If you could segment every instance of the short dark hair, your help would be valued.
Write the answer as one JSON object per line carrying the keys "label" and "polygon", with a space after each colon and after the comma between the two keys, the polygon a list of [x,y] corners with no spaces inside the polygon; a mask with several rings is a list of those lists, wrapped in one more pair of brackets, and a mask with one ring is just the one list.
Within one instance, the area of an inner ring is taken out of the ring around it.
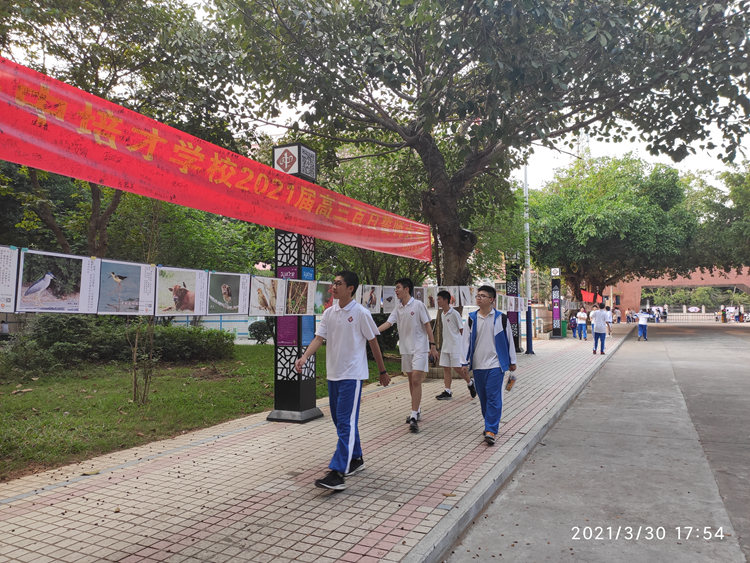
{"label": "short dark hair", "polygon": [[451,301],[451,295],[448,291],[444,290],[442,290],[437,293],[438,298],[439,297],[440,297],[449,302]]}
{"label": "short dark hair", "polygon": [[604,303],[599,303],[598,305],[599,309],[605,309],[605,307]]}
{"label": "short dark hair", "polygon": [[342,277],[347,287],[353,286],[353,290],[351,294],[353,296],[356,292],[359,286],[359,279],[356,273],[346,270],[343,270],[335,274],[336,277]]}
{"label": "short dark hair", "polygon": [[496,299],[497,293],[495,288],[491,286],[487,285],[483,285],[478,288],[476,292],[483,291],[490,295],[492,299]]}
{"label": "short dark hair", "polygon": [[396,279],[395,285],[402,285],[403,288],[408,288],[410,296],[413,296],[414,290],[414,284],[412,280],[408,278],[401,278],[397,280]]}
{"label": "short dark hair", "polygon": [[605,309],[608,311],[610,311],[610,306],[606,306]]}

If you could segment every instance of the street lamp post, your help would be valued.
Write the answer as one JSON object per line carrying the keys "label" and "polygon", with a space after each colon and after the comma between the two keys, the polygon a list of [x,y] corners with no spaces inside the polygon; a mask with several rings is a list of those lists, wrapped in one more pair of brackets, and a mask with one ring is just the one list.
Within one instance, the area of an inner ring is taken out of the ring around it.
{"label": "street lamp post", "polygon": [[525,292],[527,301],[526,322],[526,331],[527,339],[526,354],[534,355],[533,346],[532,321],[531,292],[531,277],[530,254],[530,237],[529,214],[529,198],[527,176],[527,166],[524,164],[524,212],[525,226],[524,224],[526,249],[525,256]]}

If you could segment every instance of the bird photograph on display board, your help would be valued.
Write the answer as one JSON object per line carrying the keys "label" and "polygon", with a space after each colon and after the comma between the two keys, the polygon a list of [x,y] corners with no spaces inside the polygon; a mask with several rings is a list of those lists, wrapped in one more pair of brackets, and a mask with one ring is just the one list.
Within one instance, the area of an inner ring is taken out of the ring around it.
{"label": "bird photograph on display board", "polygon": [[79,306],[82,272],[82,258],[51,255],[42,253],[24,252],[23,256],[21,276],[22,282],[20,304],[20,311],[33,310],[41,311],[74,312],[78,310]]}
{"label": "bird photograph on display board", "polygon": [[277,308],[279,289],[279,285],[284,280],[255,276],[251,279],[250,300],[250,316],[276,316],[280,314]]}
{"label": "bird photograph on display board", "polygon": [[382,289],[382,295],[383,313],[390,313],[395,309],[397,300],[395,293],[395,286],[384,286]]}
{"label": "bird photograph on display board", "polygon": [[322,282],[318,281],[316,286],[314,310],[315,314],[320,315],[327,309],[333,305],[335,301],[332,294],[332,282]]}
{"label": "bird photograph on display board", "polygon": [[208,314],[212,315],[237,313],[239,309],[239,299],[241,280],[240,274],[232,274],[212,272],[209,275],[209,293]]}
{"label": "bird photograph on display board", "polygon": [[139,308],[141,265],[103,260],[100,275],[100,287],[97,311],[102,314],[121,313],[137,313]]}

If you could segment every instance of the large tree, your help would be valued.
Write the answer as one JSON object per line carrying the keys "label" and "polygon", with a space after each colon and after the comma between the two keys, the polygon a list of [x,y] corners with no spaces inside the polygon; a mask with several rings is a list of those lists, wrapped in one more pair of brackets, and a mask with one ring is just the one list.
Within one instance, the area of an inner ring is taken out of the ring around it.
{"label": "large tree", "polygon": [[[155,118],[187,132],[236,151],[241,149],[240,138],[245,125],[232,116],[232,110],[244,102],[235,93],[234,86],[242,82],[241,65],[230,64],[242,57],[230,35],[215,27],[206,26],[196,18],[193,8],[181,0],[136,0],[124,2],[105,0],[17,0],[0,6],[0,54],[90,93]],[[6,192],[16,195],[54,235],[60,249],[70,253],[73,247],[64,224],[63,210],[56,208],[46,177],[30,168],[20,183],[6,183]],[[122,192],[90,184],[86,193],[87,251],[89,255],[104,257],[108,247],[107,227],[122,199]]]}
{"label": "large tree", "polygon": [[534,260],[540,267],[558,267],[577,300],[582,300],[581,288],[585,281],[587,290],[602,294],[606,288],[628,277],[656,278],[666,274],[687,275],[697,266],[685,259],[699,227],[698,218],[689,207],[688,188],[680,179],[676,170],[662,165],[652,166],[627,154],[622,159],[604,158],[579,160],[568,169],[560,172],[542,191],[532,192],[531,206]]}
{"label": "large tree", "polygon": [[[368,144],[380,151],[414,150],[420,157],[428,182],[419,195],[424,222],[436,225],[445,249],[445,283],[462,284],[469,280],[468,260],[478,240],[460,219],[458,202],[485,174],[507,175],[534,143],[550,145],[578,131],[616,140],[640,136],[653,153],[667,153],[677,160],[689,155],[693,141],[708,145],[708,126],[716,123],[723,134],[723,155],[731,159],[748,128],[750,109],[747,84],[750,1],[604,0],[496,0],[492,1],[406,0],[383,2],[376,0],[219,0],[218,21],[230,21],[244,32],[247,72],[257,83],[246,92],[258,119],[276,120],[288,106],[305,109],[299,121],[288,124],[336,143]],[[448,143],[461,152],[458,163],[446,158],[443,148]]]}

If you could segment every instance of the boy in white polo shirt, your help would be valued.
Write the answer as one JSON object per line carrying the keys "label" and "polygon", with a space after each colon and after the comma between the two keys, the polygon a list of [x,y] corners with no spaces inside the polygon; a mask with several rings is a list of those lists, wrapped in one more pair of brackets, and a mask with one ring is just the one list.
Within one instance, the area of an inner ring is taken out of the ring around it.
{"label": "boy in white polo shirt", "polygon": [[437,295],[437,305],[442,311],[442,342],[439,365],[444,368],[444,377],[445,389],[440,395],[436,396],[436,400],[452,400],[452,392],[451,388],[452,380],[451,370],[455,370],[466,382],[472,398],[476,397],[476,390],[473,380],[463,368],[462,338],[463,328],[463,321],[460,313],[451,307],[451,294],[447,291],[440,291]]}
{"label": "boy in white polo shirt", "polygon": [[339,301],[325,310],[316,332],[316,336],[300,359],[296,360],[295,367],[299,374],[307,360],[327,340],[326,364],[331,417],[337,429],[338,439],[336,450],[329,465],[331,470],[327,476],[314,482],[317,487],[341,491],[346,488],[344,477],[352,475],[365,468],[362,453],[358,428],[362,383],[369,375],[365,343],[369,343],[380,373],[380,385],[387,386],[390,382],[377,340],[378,329],[369,311],[352,299],[359,285],[358,276],[349,270],[337,273],[331,289],[332,296]]}
{"label": "boy in white polo shirt", "polygon": [[437,361],[438,355],[430,322],[430,317],[425,305],[420,301],[415,300],[412,296],[414,286],[412,281],[408,278],[403,278],[396,281],[395,293],[399,302],[387,321],[377,328],[381,333],[397,323],[399,335],[399,348],[402,359],[402,371],[408,374],[412,410],[406,421],[410,424],[410,432],[419,433],[418,421],[421,417],[422,382],[429,368],[429,357],[433,357]]}

